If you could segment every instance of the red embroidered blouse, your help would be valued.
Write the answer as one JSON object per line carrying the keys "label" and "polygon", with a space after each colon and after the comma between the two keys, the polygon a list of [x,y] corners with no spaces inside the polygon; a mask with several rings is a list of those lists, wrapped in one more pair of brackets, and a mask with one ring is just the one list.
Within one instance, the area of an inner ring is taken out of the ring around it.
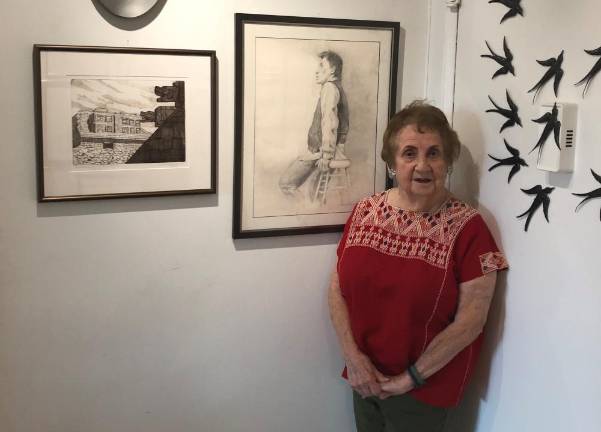
{"label": "red embroidered blouse", "polygon": [[[342,295],[347,303],[352,332],[359,349],[369,357],[377,368],[386,375],[398,375],[417,360],[432,339],[453,321],[457,305],[459,284],[479,277],[487,273],[507,268],[507,263],[478,211],[452,196],[434,213],[406,211],[387,204],[387,193],[383,192],[361,200],[355,207],[347,222],[337,251],[338,261],[337,267]],[[424,386],[409,392],[417,399],[432,405],[447,407],[458,404],[477,358],[482,340],[482,334],[440,370],[429,378]],[[346,368],[342,374],[346,379]]]}

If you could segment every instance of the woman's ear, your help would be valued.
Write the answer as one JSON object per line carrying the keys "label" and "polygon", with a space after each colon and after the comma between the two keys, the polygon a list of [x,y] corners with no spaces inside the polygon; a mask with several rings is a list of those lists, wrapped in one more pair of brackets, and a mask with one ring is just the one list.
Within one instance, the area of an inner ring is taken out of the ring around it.
{"label": "woman's ear", "polygon": [[388,176],[392,179],[394,179],[396,175],[396,171],[393,169],[387,164],[387,170]]}

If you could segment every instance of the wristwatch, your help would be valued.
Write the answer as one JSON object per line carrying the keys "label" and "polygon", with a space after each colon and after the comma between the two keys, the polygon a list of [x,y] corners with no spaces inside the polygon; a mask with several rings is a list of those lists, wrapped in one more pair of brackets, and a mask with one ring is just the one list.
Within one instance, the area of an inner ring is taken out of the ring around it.
{"label": "wristwatch", "polygon": [[426,381],[421,375],[418,371],[414,364],[413,364],[408,367],[407,371],[413,383],[415,388],[417,388],[421,387],[425,385]]}

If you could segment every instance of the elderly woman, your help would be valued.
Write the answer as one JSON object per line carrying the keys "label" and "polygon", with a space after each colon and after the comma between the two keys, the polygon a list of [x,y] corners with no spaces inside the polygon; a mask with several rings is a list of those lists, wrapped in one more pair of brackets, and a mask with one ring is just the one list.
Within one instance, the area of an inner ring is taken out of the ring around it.
{"label": "elderly woman", "polygon": [[329,291],[330,314],[347,364],[343,374],[353,389],[355,418],[358,432],[384,431],[385,425],[395,431],[429,432],[442,430],[449,408],[459,403],[479,352],[483,331],[494,290],[497,271],[507,268],[506,262],[478,211],[453,196],[445,187],[445,180],[460,151],[460,141],[441,110],[421,102],[414,102],[396,114],[385,131],[382,157],[399,186],[363,199],[356,205],[346,225],[337,252],[338,260]]}

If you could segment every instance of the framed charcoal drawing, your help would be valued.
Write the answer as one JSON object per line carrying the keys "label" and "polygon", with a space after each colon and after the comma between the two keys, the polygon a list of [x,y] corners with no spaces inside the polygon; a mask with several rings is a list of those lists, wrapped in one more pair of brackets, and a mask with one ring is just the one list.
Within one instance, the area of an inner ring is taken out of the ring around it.
{"label": "framed charcoal drawing", "polygon": [[389,118],[394,114],[399,41],[399,24],[392,22],[236,14],[236,98],[233,238],[304,234],[341,231],[354,205],[360,199],[383,189],[387,186],[386,167],[379,157],[383,134]]}
{"label": "framed charcoal drawing", "polygon": [[34,45],[34,81],[36,100],[36,111],[38,175],[38,201],[55,201],[200,193],[216,193],[216,58],[215,51]]}

